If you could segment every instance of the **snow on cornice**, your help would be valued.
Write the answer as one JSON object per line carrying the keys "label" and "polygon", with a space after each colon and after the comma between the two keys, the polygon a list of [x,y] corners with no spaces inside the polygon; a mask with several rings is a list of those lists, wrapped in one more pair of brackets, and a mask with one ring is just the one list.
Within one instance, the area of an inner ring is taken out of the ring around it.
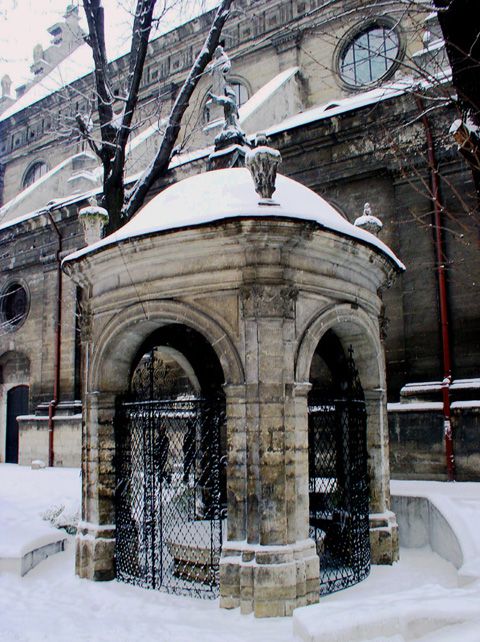
{"label": "snow on cornice", "polygon": [[[93,72],[94,68],[91,47],[84,42],[40,80],[27,88],[26,92],[1,114],[0,122],[5,120],[47,97],[67,87],[76,81]],[[151,39],[150,44],[163,38],[167,37],[177,31],[181,34],[181,30],[187,25],[214,11],[211,6],[213,2],[208,2],[205,11],[186,20],[173,27],[167,26],[165,32]],[[109,58],[110,64],[129,54],[131,42],[127,39],[117,46],[115,52]]]}
{"label": "snow on cornice", "polygon": [[47,97],[66,88],[75,81],[89,74],[93,71],[93,63],[91,49],[86,43],[81,45],[62,61],[57,64],[53,69],[40,80],[34,84],[0,116],[0,121],[4,121],[27,108]]}
{"label": "snow on cornice", "polygon": [[[95,157],[89,152],[80,152],[63,160],[33,183],[24,189],[13,198],[0,208],[0,228],[6,227],[9,224],[14,224],[8,218],[12,216],[11,212],[15,210],[22,202],[38,190],[68,166],[73,164],[76,159],[81,158],[88,157],[95,160]],[[99,170],[95,170],[89,174],[89,178],[101,178],[97,172]],[[61,197],[55,201],[64,201],[67,197]],[[30,214],[34,214],[37,210]],[[19,217],[15,217],[15,221]],[[19,218],[24,218],[24,216]]]}
{"label": "snow on cornice", "polygon": [[266,134],[270,135],[279,133],[317,121],[331,118],[338,115],[360,108],[370,106],[389,99],[406,94],[415,86],[413,80],[409,78],[401,81],[360,93],[350,97],[336,100],[332,100],[325,104],[313,108],[288,118],[280,123],[267,129]]}
{"label": "snow on cornice", "polygon": [[[419,84],[410,77],[401,81],[357,94],[346,99],[333,100],[304,112],[301,112],[282,121],[266,130],[267,135],[279,134],[290,129],[310,124],[365,107],[399,96],[407,94],[416,88],[427,89],[430,85],[424,82]],[[168,168],[172,169],[208,157],[214,147],[208,147],[187,152],[174,156]],[[139,134],[138,144],[135,137],[130,144],[133,148],[140,144],[152,135],[158,134],[158,123]],[[0,229],[13,225],[20,220],[37,215],[42,210],[36,210],[3,224],[0,217]],[[83,196],[72,195],[57,200],[56,206],[60,207],[76,201],[82,200]],[[125,182],[129,185],[142,176],[143,170],[128,177]],[[438,82],[449,82],[450,77],[446,75],[438,78]],[[95,176],[101,178],[102,167],[95,170]],[[251,100],[256,99],[257,94],[271,83],[267,84],[252,96]],[[21,196],[23,192],[5,205],[4,209]],[[102,190],[99,188],[88,193],[88,195],[98,193]],[[283,73],[296,73],[296,68],[292,68]],[[38,183],[38,181],[27,189],[34,188]],[[47,174],[39,180],[45,179]],[[274,80],[279,79],[278,75]],[[253,136],[248,137],[253,140]]]}

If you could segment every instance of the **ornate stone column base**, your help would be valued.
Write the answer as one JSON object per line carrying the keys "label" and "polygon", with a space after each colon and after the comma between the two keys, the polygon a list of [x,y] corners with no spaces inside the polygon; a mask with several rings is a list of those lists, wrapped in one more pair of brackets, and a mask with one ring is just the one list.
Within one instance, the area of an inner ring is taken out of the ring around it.
{"label": "ornate stone column base", "polygon": [[390,565],[399,560],[399,551],[398,528],[395,514],[391,511],[386,511],[383,513],[371,513],[369,517],[370,523],[370,532],[371,560],[372,564],[385,565]]}
{"label": "ornate stone column base", "polygon": [[248,544],[244,542],[227,542],[224,547],[220,564],[220,606],[224,608],[235,608],[240,607],[242,614],[254,613],[256,617],[290,616],[295,608],[319,602],[319,559],[316,553],[314,542],[309,539],[289,545],[267,546]]}
{"label": "ornate stone column base", "polygon": [[76,540],[76,573],[80,578],[89,579],[95,581],[107,581],[115,578],[115,565],[114,560],[115,538],[115,527],[112,525],[102,526],[80,522],[77,533]]}

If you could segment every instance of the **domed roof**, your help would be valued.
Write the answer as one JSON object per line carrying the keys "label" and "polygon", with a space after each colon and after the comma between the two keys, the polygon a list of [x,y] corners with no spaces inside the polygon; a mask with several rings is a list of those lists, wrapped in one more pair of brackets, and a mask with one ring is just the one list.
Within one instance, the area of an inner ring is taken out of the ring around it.
{"label": "domed roof", "polygon": [[310,189],[287,177],[278,174],[273,199],[278,205],[259,204],[259,197],[255,190],[253,180],[248,170],[243,167],[217,170],[195,175],[171,185],[150,201],[123,227],[100,241],[68,256],[67,261],[74,260],[83,255],[134,237],[149,236],[166,231],[198,226],[233,218],[284,218],[311,221],[324,228],[375,247],[390,258],[398,268],[403,269],[403,265],[389,248],[371,233],[354,226],[322,198]]}

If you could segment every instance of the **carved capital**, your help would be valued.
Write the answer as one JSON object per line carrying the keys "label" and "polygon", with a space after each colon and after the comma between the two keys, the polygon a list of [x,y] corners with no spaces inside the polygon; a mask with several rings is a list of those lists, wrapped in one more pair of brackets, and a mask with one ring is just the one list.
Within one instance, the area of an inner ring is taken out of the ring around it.
{"label": "carved capital", "polygon": [[80,335],[80,339],[82,343],[88,343],[92,338],[93,318],[92,309],[90,301],[86,300],[81,300],[78,305],[78,324]]}
{"label": "carved capital", "polygon": [[295,303],[298,296],[298,289],[292,286],[270,285],[265,285],[256,284],[249,286],[244,286],[241,290],[241,295],[243,314],[245,318],[277,317],[278,318],[294,318],[295,314]]}
{"label": "carved capital", "polygon": [[380,337],[383,342],[387,339],[389,324],[390,326],[390,321],[388,317],[387,317],[385,313],[385,310],[382,305],[382,310],[379,316],[379,323]]}

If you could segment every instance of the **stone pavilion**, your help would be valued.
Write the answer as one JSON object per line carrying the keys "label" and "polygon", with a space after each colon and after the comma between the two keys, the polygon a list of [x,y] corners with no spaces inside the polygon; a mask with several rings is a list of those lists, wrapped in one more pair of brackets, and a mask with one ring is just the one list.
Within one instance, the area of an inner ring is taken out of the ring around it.
{"label": "stone pavilion", "polygon": [[[247,168],[228,168],[192,176],[162,191],[119,231],[66,257],[62,267],[82,289],[83,393],[83,513],[77,537],[77,574],[92,580],[108,580],[122,572],[134,576],[143,563],[139,550],[146,540],[145,507],[126,510],[134,543],[130,548],[120,548],[119,496],[123,487],[119,476],[123,453],[130,458],[127,485],[145,488],[150,474],[156,478],[151,488],[172,487],[193,477],[186,463],[186,435],[177,450],[162,437],[155,447],[165,452],[136,474],[132,444],[124,450],[118,428],[119,399],[139,381],[142,364],[162,357],[164,371],[181,373],[183,388],[168,388],[177,400],[213,396],[223,399],[225,414],[218,443],[223,467],[217,486],[224,486],[220,516],[223,527],[216,580],[222,606],[261,616],[290,615],[295,607],[318,602],[323,544],[312,537],[312,502],[321,495],[312,486],[312,469],[319,464],[312,452],[310,413],[329,414],[330,404],[311,405],[309,394],[323,384],[346,390],[339,373],[349,354],[354,355],[356,383],[366,420],[355,435],[365,447],[353,453],[351,440],[342,442],[343,460],[350,460],[343,479],[352,478],[355,465],[365,468],[367,546],[372,563],[391,564],[398,556],[397,524],[390,507],[385,367],[381,328],[383,309],[381,292],[404,267],[389,248],[368,230],[353,225],[317,194],[291,179],[278,175],[269,192],[259,194]],[[177,541],[168,545],[177,578],[182,577],[181,563],[193,545]],[[198,523],[209,519],[207,483],[202,481],[202,514],[197,496],[195,508]],[[187,562],[204,583],[207,561],[199,559]],[[157,411],[156,418],[180,417],[181,411]],[[322,473],[313,482],[334,478]],[[154,508],[160,499],[149,491]],[[196,522],[190,519],[189,534]]]}

